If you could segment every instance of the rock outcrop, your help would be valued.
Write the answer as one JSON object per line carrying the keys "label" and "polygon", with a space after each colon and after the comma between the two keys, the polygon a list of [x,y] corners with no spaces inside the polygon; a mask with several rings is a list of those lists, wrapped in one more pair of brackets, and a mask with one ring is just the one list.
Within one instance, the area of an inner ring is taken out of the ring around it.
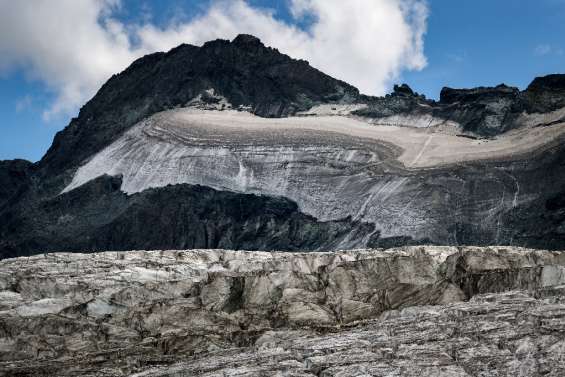
{"label": "rock outcrop", "polygon": [[528,107],[528,112],[535,113],[546,113],[557,110],[565,106],[565,75],[561,74],[553,74],[542,77],[538,77],[533,80],[524,93]]}
{"label": "rock outcrop", "polygon": [[33,171],[33,164],[24,160],[9,160],[5,161],[0,161],[0,211],[3,206],[8,203],[17,201],[17,196],[20,190],[27,188],[31,183],[31,179]]}
{"label": "rock outcrop", "polygon": [[[565,107],[565,75],[549,75],[544,77],[538,77],[524,91],[502,84],[495,87],[481,87],[469,89],[457,89],[445,87],[441,90],[439,101],[428,100],[423,96],[413,92],[411,88],[405,84],[401,86],[395,86],[393,94],[380,98],[371,98],[367,100],[368,106],[362,109],[356,110],[353,114],[374,119],[378,124],[396,124],[400,125],[413,124],[419,127],[426,127],[442,125],[458,125],[460,132],[470,137],[481,138],[491,138],[517,128],[523,127],[528,122],[523,119],[523,114],[549,114]],[[565,114],[560,112],[555,120],[561,122],[565,121]]]}
{"label": "rock outcrop", "polygon": [[213,250],[110,252],[89,254],[56,253],[0,261],[0,376],[169,376],[282,375],[303,376],[496,376],[562,376],[565,371],[565,253],[496,247],[484,248],[416,247],[386,250],[362,250],[327,253],[273,253]]}
{"label": "rock outcrop", "polygon": [[167,249],[190,248],[225,248],[275,250],[301,250],[331,249],[350,238],[362,240],[374,233],[374,226],[349,220],[321,222],[312,217],[300,212],[296,204],[284,198],[219,191],[207,187],[182,184],[160,188],[153,188],[129,196],[121,190],[122,180],[118,177],[102,176],[70,192],[42,202],[42,211],[34,213],[4,228],[8,234],[0,243],[3,247],[1,257],[25,255],[46,245],[46,251],[64,250],[80,252],[130,248],[141,250],[155,247]]}

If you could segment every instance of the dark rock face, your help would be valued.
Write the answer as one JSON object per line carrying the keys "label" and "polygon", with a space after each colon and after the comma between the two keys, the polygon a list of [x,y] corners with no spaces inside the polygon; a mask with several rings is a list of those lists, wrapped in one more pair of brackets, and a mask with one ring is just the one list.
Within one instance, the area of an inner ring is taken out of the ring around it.
{"label": "dark rock face", "polygon": [[520,92],[517,88],[509,87],[505,85],[500,85],[493,88],[459,89],[443,88],[440,95],[439,107],[433,112],[435,116],[456,121],[461,124],[464,130],[480,136],[493,136],[506,131],[511,128],[516,118],[522,111]]}
{"label": "dark rock face", "polygon": [[456,89],[444,87],[440,94],[439,102],[428,100],[414,92],[405,84],[395,87],[393,94],[382,98],[368,99],[369,107],[354,112],[358,115],[371,118],[382,118],[397,114],[410,115],[430,115],[446,121],[453,121],[459,123],[465,132],[473,136],[484,137],[492,137],[517,127],[516,120],[521,113],[547,113],[565,107],[565,75],[556,74],[537,78],[522,92],[517,88],[502,84],[495,87],[482,87],[470,89]]}
{"label": "dark rock face", "polygon": [[0,161],[0,208],[8,202],[17,200],[16,197],[21,190],[30,184],[33,168],[33,164],[24,160],[9,160],[7,161]]}
{"label": "dark rock face", "polygon": [[1,226],[0,258],[32,254],[37,252],[70,251],[125,250],[201,248],[224,248],[254,250],[302,250],[330,249],[345,237],[354,237],[362,240],[374,231],[374,226],[345,219],[339,221],[321,222],[300,212],[295,204],[287,199],[223,192],[200,186],[178,185],[146,190],[141,193],[128,196],[120,190],[121,178],[104,176],[68,193],[43,201],[35,210],[26,212],[21,207],[3,214],[4,218],[12,220]]}
{"label": "dark rock face", "polygon": [[496,87],[482,87],[470,89],[455,89],[447,87],[443,88],[440,94],[440,103],[447,105],[457,103],[461,103],[465,104],[476,101],[479,102],[487,102],[500,99],[501,98],[507,98],[514,99],[519,94],[519,90],[516,88],[507,86],[503,84]]}
{"label": "dark rock face", "polygon": [[401,84],[403,85],[394,85],[393,90],[393,95],[402,96],[408,96],[408,97],[416,95],[412,89],[406,84]]}
{"label": "dark rock face", "polygon": [[565,75],[559,74],[554,74],[546,76],[535,78],[524,93],[529,111],[543,113],[556,110],[565,106]]}

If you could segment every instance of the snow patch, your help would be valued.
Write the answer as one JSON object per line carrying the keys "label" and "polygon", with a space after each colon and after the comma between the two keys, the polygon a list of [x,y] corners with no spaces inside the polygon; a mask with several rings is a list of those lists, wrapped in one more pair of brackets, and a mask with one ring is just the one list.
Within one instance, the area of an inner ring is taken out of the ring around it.
{"label": "snow patch", "polygon": [[23,317],[28,317],[39,316],[47,314],[57,314],[64,309],[73,305],[73,301],[68,298],[44,298],[46,299],[41,299],[28,304],[19,306],[15,309],[17,314]]}
{"label": "snow patch", "polygon": [[296,113],[296,116],[329,116],[333,115],[342,116],[349,115],[353,112],[367,107],[367,104],[321,104],[315,106],[308,110]]}

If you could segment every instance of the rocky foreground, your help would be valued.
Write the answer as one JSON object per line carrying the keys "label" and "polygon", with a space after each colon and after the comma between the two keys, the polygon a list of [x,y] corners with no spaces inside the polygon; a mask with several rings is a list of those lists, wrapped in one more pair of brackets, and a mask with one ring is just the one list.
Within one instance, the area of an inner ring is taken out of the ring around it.
{"label": "rocky foreground", "polygon": [[274,253],[213,250],[108,252],[91,254],[56,253],[0,261],[0,376],[241,376],[245,375],[340,376],[565,376],[565,253],[506,247],[475,248],[467,247],[412,247],[385,250],[361,250],[327,253]]}

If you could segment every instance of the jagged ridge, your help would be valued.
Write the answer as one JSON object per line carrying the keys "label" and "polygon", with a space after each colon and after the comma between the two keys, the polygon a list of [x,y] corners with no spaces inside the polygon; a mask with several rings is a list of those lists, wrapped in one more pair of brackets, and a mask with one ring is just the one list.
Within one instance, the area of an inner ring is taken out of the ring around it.
{"label": "jagged ridge", "polygon": [[408,85],[395,86],[392,94],[382,98],[368,98],[369,107],[353,112],[357,115],[379,119],[396,115],[417,116],[432,116],[446,122],[452,121],[461,125],[464,131],[473,136],[492,137],[503,133],[520,126],[517,120],[519,116],[525,113],[548,113],[565,107],[565,75],[549,75],[536,78],[524,91],[502,84],[495,87],[482,87],[470,89],[456,89],[445,87],[441,90],[439,101],[430,100],[421,95],[414,93]]}

